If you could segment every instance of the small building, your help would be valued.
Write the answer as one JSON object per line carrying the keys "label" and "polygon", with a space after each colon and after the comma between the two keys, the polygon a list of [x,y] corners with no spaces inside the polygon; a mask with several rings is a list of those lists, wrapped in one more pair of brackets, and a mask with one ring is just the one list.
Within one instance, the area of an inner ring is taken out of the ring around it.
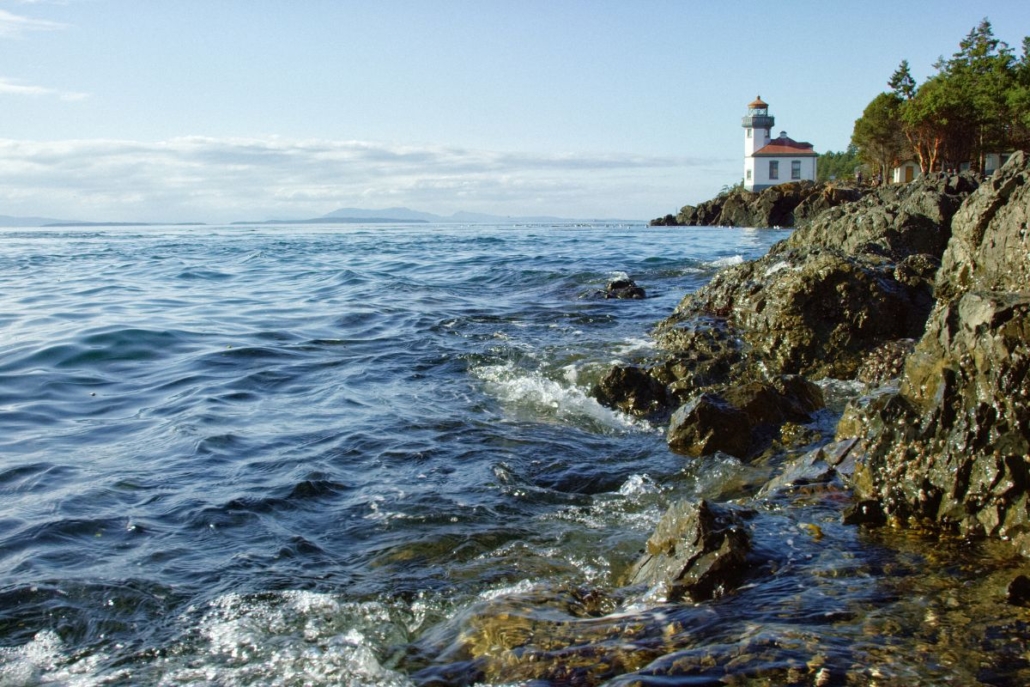
{"label": "small building", "polygon": [[907,183],[912,181],[921,175],[920,165],[912,159],[904,162],[900,165],[893,168],[890,180],[894,183]]}
{"label": "small building", "polygon": [[768,113],[768,105],[759,97],[748,105],[748,114],[742,119],[742,125],[745,129],[744,187],[750,191],[759,191],[785,182],[816,179],[818,154],[814,150],[812,144],[793,140],[783,130],[775,140],[770,135],[776,120]]}
{"label": "small building", "polygon": [[984,166],[983,173],[987,176],[992,175],[1006,163],[1010,157],[1012,153],[987,153],[984,157]]}
{"label": "small building", "polygon": [[[910,159],[893,168],[891,172],[891,182],[896,183],[908,183],[919,177],[922,173],[919,163]],[[983,157],[983,174],[990,177],[1007,162],[1012,153],[986,153]],[[962,172],[970,170],[972,166],[972,162],[963,162],[958,165],[958,171]]]}

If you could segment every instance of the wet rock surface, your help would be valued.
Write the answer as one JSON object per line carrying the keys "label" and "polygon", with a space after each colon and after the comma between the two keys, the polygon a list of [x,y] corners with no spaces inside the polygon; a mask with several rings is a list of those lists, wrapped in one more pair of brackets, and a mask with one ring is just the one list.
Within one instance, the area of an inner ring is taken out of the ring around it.
{"label": "wet rock surface", "polygon": [[684,298],[670,317],[658,324],[653,333],[664,357],[647,365],[626,365],[606,375],[594,395],[604,404],[657,422],[671,416],[667,440],[672,449],[695,457],[719,450],[743,458],[765,451],[783,423],[810,423],[824,403],[808,382],[785,387],[780,379],[859,379],[872,387],[896,378],[914,341],[921,337],[935,302],[936,274],[951,235],[951,220],[978,183],[974,176],[929,176],[916,183],[883,188],[824,211],[761,258],[722,270],[705,286]]}
{"label": "wet rock surface", "polygon": [[1027,225],[1030,213],[1030,166],[1020,153],[964,203],[954,218],[953,233],[934,286],[938,299],[922,336],[906,360],[899,387],[876,402],[848,409],[837,435],[859,437],[863,456],[855,473],[855,487],[860,497],[876,501],[890,518],[902,524],[933,524],[968,535],[988,535],[1011,540],[1024,555],[1030,555],[1030,463],[1030,250]]}
{"label": "wet rock surface", "polygon": [[612,279],[606,286],[604,294],[606,299],[625,299],[638,300],[646,298],[646,291],[641,287],[632,279]]}
{"label": "wet rock surface", "polygon": [[660,586],[663,596],[670,601],[686,599],[700,601],[723,595],[734,588],[745,575],[747,568],[747,555],[750,550],[750,540],[740,514],[730,509],[714,505],[703,500],[698,502],[681,501],[673,504],[660,520],[654,532],[647,542],[644,554],[628,572],[628,584],[635,585]]}

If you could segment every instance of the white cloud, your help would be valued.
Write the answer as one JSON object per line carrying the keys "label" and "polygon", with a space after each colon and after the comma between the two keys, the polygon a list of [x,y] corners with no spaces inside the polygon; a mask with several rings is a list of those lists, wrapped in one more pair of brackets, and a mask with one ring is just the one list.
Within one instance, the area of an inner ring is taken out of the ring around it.
{"label": "white cloud", "polygon": [[0,9],[0,37],[13,38],[31,31],[49,31],[66,29],[66,25],[58,22],[36,19]]}
{"label": "white cloud", "polygon": [[11,79],[7,79],[0,77],[0,95],[29,96],[54,96],[67,101],[76,101],[86,99],[89,94],[74,92],[69,92],[33,85],[27,85]]}
{"label": "white cloud", "polygon": [[[316,217],[343,206],[384,207],[400,204],[443,214],[461,210],[509,214],[559,214],[567,216],[614,216],[645,217],[664,213],[666,203],[680,201],[684,174],[700,174],[709,161],[664,156],[511,153],[442,146],[406,146],[356,141],[184,137],[156,143],[103,140],[40,142],[0,140],[0,214],[35,215],[92,220],[201,221]],[[627,216],[619,208],[641,208]],[[666,200],[657,200],[654,194],[666,194]]]}

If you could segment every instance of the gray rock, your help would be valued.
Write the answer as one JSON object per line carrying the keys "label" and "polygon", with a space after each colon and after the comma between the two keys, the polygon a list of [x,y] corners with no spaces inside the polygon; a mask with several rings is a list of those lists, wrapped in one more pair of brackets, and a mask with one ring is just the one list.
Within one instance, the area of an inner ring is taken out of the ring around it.
{"label": "gray rock", "polygon": [[768,498],[803,487],[818,484],[826,484],[835,480],[840,472],[846,473],[852,468],[847,460],[851,450],[857,442],[853,439],[833,443],[810,451],[784,465],[780,473],[766,484],[758,494],[758,498]]}
{"label": "gray rock", "polygon": [[696,602],[719,596],[735,588],[747,570],[747,555],[750,550],[750,538],[738,513],[724,507],[719,507],[702,500],[698,502],[679,501],[671,506],[663,516],[646,545],[646,551],[626,575],[630,585],[645,584],[652,587],[660,585],[664,588],[667,600],[672,601],[688,598]]}

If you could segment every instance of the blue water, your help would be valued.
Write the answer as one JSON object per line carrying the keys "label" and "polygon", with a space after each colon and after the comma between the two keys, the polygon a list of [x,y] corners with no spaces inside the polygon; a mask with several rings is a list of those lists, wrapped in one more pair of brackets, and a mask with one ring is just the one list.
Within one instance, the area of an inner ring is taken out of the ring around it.
{"label": "blue water", "polygon": [[[532,226],[375,225],[369,226],[31,229],[0,232],[0,684],[436,684],[486,679],[471,669],[434,672],[430,637],[449,634],[471,608],[494,599],[582,586],[613,590],[672,498],[723,493],[753,469],[728,457],[691,462],[668,451],[660,428],[600,407],[589,389],[613,361],[647,361],[655,352],[647,330],[722,266],[762,255],[785,232],[630,225]],[[628,274],[649,292],[642,302],[597,298],[608,279]],[[869,602],[868,568],[844,561],[851,602]],[[797,591],[763,590],[767,613],[778,614]],[[803,538],[789,517],[770,513],[767,526]],[[657,605],[636,599],[635,611],[647,615]],[[854,642],[851,628],[825,642]],[[861,549],[853,531],[839,537]]]}

